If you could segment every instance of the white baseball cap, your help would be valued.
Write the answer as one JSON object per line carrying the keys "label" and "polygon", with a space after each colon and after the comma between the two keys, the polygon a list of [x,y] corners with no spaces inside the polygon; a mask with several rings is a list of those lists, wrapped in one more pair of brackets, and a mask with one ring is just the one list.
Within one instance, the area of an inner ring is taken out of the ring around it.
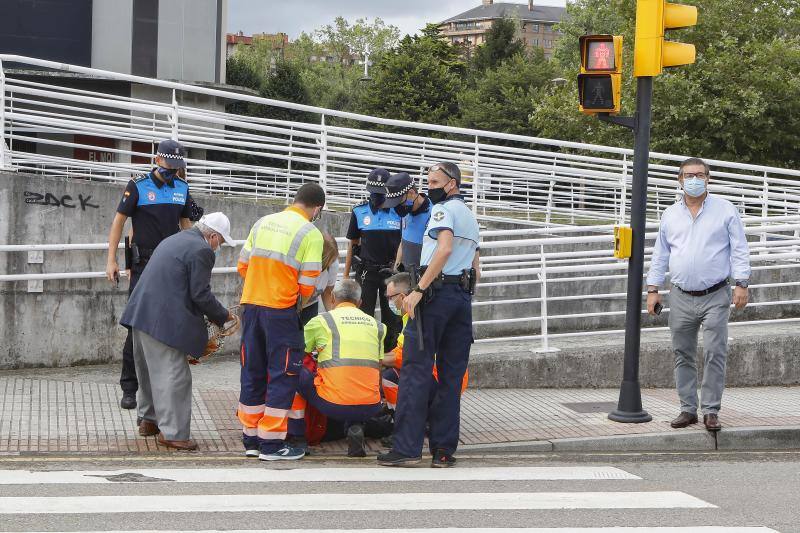
{"label": "white baseball cap", "polygon": [[199,222],[218,233],[224,238],[224,245],[233,246],[233,240],[230,234],[230,229],[231,227],[230,222],[227,216],[221,212],[215,212],[204,215],[199,221]]}

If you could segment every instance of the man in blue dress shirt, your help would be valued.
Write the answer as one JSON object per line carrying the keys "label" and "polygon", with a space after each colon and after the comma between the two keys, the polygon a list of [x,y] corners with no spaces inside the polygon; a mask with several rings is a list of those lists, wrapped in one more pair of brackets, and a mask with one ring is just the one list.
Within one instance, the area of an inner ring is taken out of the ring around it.
{"label": "man in blue dress shirt", "polygon": [[[420,277],[412,292],[404,298],[403,309],[410,319],[405,330],[403,370],[400,379],[392,450],[378,456],[378,464],[385,466],[406,466],[420,463],[426,423],[430,426],[429,437],[430,449],[433,455],[432,467],[449,467],[455,464],[454,454],[458,444],[460,424],[460,396],[463,377],[466,371],[473,337],[472,327],[471,296],[479,276],[479,229],[475,216],[465,204],[460,192],[461,176],[459,168],[454,163],[439,163],[430,168],[428,174],[428,196],[434,205],[422,245]],[[439,381],[435,396],[429,407],[430,378],[434,363],[434,353]],[[419,342],[417,320],[421,320],[422,347]]]}
{"label": "man in blue dress shirt", "polygon": [[674,290],[670,291],[669,323],[675,357],[675,379],[681,405],[681,414],[670,423],[673,428],[681,428],[698,422],[697,371],[696,362],[698,329],[703,325],[704,345],[704,370],[701,391],[701,407],[705,427],[710,431],[718,431],[721,427],[718,417],[724,387],[731,297],[728,278],[735,280],[732,301],[737,309],[744,308],[748,301],[748,284],[750,275],[749,248],[738,211],[731,202],[707,193],[710,168],[702,159],[690,158],[681,164],[678,178],[684,193],[683,199],[668,207],[663,213],[647,279],[648,288],[647,307],[649,313],[654,315],[661,298],[658,290],[663,284],[668,269]]}

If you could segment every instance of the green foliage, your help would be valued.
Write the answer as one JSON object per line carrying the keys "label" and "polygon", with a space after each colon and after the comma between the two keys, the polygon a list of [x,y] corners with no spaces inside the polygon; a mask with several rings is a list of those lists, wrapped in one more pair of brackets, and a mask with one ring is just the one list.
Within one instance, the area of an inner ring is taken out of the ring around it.
{"label": "green foliage", "polygon": [[333,25],[328,25],[316,31],[315,35],[324,48],[332,52],[341,60],[346,60],[353,56],[364,58],[365,52],[377,58],[382,54],[397,45],[399,37],[399,29],[392,25],[386,25],[384,21],[377,17],[371,22],[363,18],[358,19],[352,25],[340,15],[335,20]]}
{"label": "green foliage", "polygon": [[551,80],[559,75],[554,65],[545,59],[543,50],[537,48],[529,53],[521,52],[503,61],[493,70],[487,70],[476,76],[473,86],[465,88],[458,96],[460,115],[453,123],[465,127],[525,135],[536,134],[529,123],[528,119],[535,109],[534,101],[538,99],[543,91],[551,85]]}
{"label": "green foliage", "polygon": [[487,32],[485,42],[478,46],[473,57],[473,65],[477,70],[482,71],[495,68],[500,65],[503,61],[523,52],[525,48],[524,42],[519,38],[520,21],[508,18],[502,18],[494,21],[491,27]]}
{"label": "green foliage", "polygon": [[[668,39],[696,44],[698,61],[693,65],[668,69],[655,79],[653,114],[652,150],[786,167],[797,166],[800,160],[795,148],[800,138],[800,11],[795,0],[772,0],[760,2],[745,0],[686,0],[698,6],[698,24],[693,28],[669,32]],[[636,81],[632,78],[635,18],[635,1],[628,0],[578,0],[568,5],[569,16],[558,28],[565,34],[559,41],[555,56],[569,82],[565,88],[544,96],[537,104],[529,122],[542,136],[574,141],[632,147],[632,136],[625,130],[579,114],[577,110],[578,36],[585,34],[600,33],[623,34],[625,43],[623,89],[623,114],[633,115]]]}
{"label": "green foliage", "polygon": [[397,119],[444,124],[452,117],[456,115],[458,110],[457,95],[461,87],[464,68],[455,48],[441,38],[436,25],[428,25],[420,36],[406,36],[396,49],[387,53],[373,71],[374,78],[363,93],[362,110],[368,114]]}

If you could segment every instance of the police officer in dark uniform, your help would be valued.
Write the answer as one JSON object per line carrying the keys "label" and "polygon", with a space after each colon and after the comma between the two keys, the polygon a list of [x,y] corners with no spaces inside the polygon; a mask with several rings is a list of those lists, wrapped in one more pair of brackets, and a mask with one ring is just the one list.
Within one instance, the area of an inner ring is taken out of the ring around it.
{"label": "police officer in dark uniform", "polygon": [[362,299],[361,310],[369,315],[374,316],[376,301],[380,299],[381,321],[387,326],[387,333],[384,343],[387,352],[395,347],[401,327],[400,318],[391,311],[384,290],[385,280],[391,275],[395,262],[395,258],[401,239],[401,223],[399,215],[392,209],[381,208],[386,199],[386,183],[390,175],[385,169],[375,168],[368,176],[367,183],[368,201],[358,204],[352,209],[349,226],[346,236],[350,241],[345,262],[344,277],[349,279],[351,270],[362,289]]}
{"label": "police officer in dark uniform", "polygon": [[402,172],[390,177],[386,184],[387,191],[386,200],[382,207],[393,209],[401,218],[401,243],[396,257],[395,270],[402,271],[408,271],[419,266],[421,257],[423,238],[431,213],[432,203],[426,195],[418,192],[413,179],[408,173]]}
{"label": "police officer in dark uniform", "polygon": [[[130,181],[124,192],[110,229],[108,256],[106,272],[108,280],[116,284],[119,280],[119,267],[117,261],[117,251],[126,220],[130,217],[132,221],[133,237],[130,249],[126,249],[127,268],[131,269],[128,292],[130,296],[151,255],[161,241],[183,229],[191,227],[191,220],[199,220],[203,212],[190,197],[188,183],[184,180],[186,164],[184,158],[185,150],[176,140],[166,140],[159,143],[155,159],[156,167],[150,172]],[[135,409],[138,384],[133,355],[132,337],[129,329],[123,349],[123,362],[120,383],[123,394],[120,404],[123,409]]]}
{"label": "police officer in dark uniform", "polygon": [[[479,229],[475,216],[465,204],[460,192],[461,176],[459,168],[454,163],[440,163],[430,167],[428,175],[429,197],[433,204],[430,220],[424,236],[419,277],[413,291],[404,298],[403,310],[411,317],[404,332],[403,367],[400,377],[392,450],[378,456],[378,464],[385,466],[404,466],[418,463],[421,459],[426,423],[430,425],[429,438],[433,467],[449,467],[455,464],[454,454],[459,438],[461,384],[467,367],[473,335],[472,328],[471,297],[479,276]],[[438,376],[438,384],[434,398],[429,407],[430,378],[434,363],[434,355]]]}

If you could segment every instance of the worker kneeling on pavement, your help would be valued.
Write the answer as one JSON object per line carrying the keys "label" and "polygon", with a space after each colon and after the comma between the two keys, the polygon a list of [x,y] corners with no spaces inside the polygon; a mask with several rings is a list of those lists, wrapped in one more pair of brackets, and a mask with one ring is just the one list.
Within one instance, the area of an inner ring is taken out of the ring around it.
{"label": "worker kneeling on pavement", "polygon": [[217,212],[205,216],[192,228],[168,237],[157,246],[131,295],[120,321],[122,325],[132,328],[133,354],[139,383],[137,403],[140,420],[139,434],[143,436],[158,435],[158,442],[169,447],[188,450],[196,449],[196,443],[190,439],[191,398],[192,378],[187,359],[188,355],[203,353],[208,341],[208,331],[204,317],[221,327],[233,317],[211,292],[210,284],[212,269],[215,263],[215,252],[224,243],[231,245],[230,222],[224,214]]}
{"label": "worker kneeling on pavement", "polygon": [[[386,369],[382,373],[382,386],[387,407],[393,411],[396,407],[399,389],[399,381],[403,358],[404,334],[401,333],[398,338],[397,345],[392,351],[384,356],[383,365]],[[413,291],[412,277],[409,273],[401,272],[387,279],[386,296],[392,311],[398,315],[402,315],[403,329],[408,321],[408,315],[402,313],[403,299]],[[437,368],[434,363],[429,396],[431,403],[435,395],[438,382]],[[469,374],[467,370],[462,381],[461,393],[467,388]]]}
{"label": "worker kneeling on pavement", "polygon": [[299,382],[299,391],[309,404],[327,417],[344,423],[348,444],[348,456],[365,457],[363,423],[378,414],[382,407],[379,387],[380,377],[380,363],[383,356],[383,344],[386,333],[385,326],[358,308],[361,302],[361,287],[354,280],[341,280],[334,286],[333,295],[335,308],[312,319],[304,328],[306,353],[316,354],[316,370],[312,371],[307,364],[301,371]]}

